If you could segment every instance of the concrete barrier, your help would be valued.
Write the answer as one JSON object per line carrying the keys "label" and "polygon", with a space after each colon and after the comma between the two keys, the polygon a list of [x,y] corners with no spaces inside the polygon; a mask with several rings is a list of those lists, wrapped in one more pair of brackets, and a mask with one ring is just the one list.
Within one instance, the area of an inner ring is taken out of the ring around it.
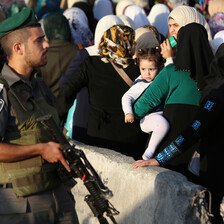
{"label": "concrete barrier", "polygon": [[[207,204],[205,200],[206,189],[199,185],[189,182],[186,177],[176,172],[159,167],[145,167],[134,169],[132,168],[133,158],[125,156],[112,150],[85,145],[74,141],[77,148],[83,150],[89,161],[101,177],[105,185],[113,191],[114,196],[109,200],[120,213],[115,218],[118,224],[186,224],[208,223],[208,213]],[[81,224],[94,224],[99,223],[96,217],[94,217],[90,209],[84,200],[85,195],[89,194],[81,180],[77,179],[78,183],[72,190],[76,200],[76,209],[78,214],[79,220]],[[112,223],[108,217],[108,222]]]}

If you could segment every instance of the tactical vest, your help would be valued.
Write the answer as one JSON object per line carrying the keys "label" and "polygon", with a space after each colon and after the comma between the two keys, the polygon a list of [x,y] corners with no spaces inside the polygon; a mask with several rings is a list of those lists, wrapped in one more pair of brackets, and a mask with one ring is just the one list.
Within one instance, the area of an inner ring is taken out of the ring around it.
{"label": "tactical vest", "polygon": [[[3,142],[18,145],[27,145],[41,143],[45,143],[52,140],[51,136],[36,122],[36,118],[48,114],[52,114],[57,124],[59,120],[55,108],[46,101],[47,95],[51,93],[46,87],[42,80],[37,77],[37,81],[40,91],[39,97],[37,99],[32,96],[31,89],[28,85],[21,81],[18,82],[9,87],[6,81],[0,75],[0,82],[6,87],[8,99],[16,115],[18,122],[18,129],[10,133],[6,131]],[[26,196],[44,191],[55,188],[60,182],[56,171],[58,167],[58,163],[49,163],[40,156],[36,156],[31,158],[16,162],[4,163],[0,163],[0,184],[12,183],[13,189],[17,197]]]}

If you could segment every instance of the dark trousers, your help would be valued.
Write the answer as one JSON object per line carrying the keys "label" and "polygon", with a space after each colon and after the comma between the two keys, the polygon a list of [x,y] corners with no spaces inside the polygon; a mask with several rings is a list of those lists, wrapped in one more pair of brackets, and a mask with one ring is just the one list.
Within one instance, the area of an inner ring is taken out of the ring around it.
{"label": "dark trousers", "polygon": [[60,185],[60,186],[52,190],[44,192],[39,194],[33,195],[27,197],[17,198],[14,193],[12,188],[0,188],[0,223],[3,224],[39,224],[77,224],[79,223],[75,209],[73,203],[64,186],[65,185]]}

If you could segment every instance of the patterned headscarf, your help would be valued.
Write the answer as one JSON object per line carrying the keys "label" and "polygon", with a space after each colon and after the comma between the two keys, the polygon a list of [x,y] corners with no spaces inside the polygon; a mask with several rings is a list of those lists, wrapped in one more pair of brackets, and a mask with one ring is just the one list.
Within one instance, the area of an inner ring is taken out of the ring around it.
{"label": "patterned headscarf", "polygon": [[115,63],[125,68],[130,64],[133,59],[132,58],[132,52],[134,43],[135,35],[134,30],[131,28],[127,26],[123,25],[115,25],[111,27],[111,28],[104,32],[104,34],[99,45],[100,56],[103,57],[100,59],[106,63],[110,62],[109,61],[108,59],[112,59],[114,63]]}
{"label": "patterned headscarf", "polygon": [[224,30],[224,13],[222,12],[218,13],[216,13],[211,16],[208,22],[208,24],[209,24],[212,35],[214,38],[214,35],[218,32],[222,30]]}

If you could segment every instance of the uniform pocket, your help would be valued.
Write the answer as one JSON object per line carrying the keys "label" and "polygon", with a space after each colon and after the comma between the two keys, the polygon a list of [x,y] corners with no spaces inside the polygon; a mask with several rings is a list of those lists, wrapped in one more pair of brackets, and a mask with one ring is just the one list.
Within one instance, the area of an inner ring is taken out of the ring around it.
{"label": "uniform pocket", "polygon": [[7,214],[17,214],[26,213],[27,209],[27,199],[25,198],[17,198],[12,188],[5,188],[7,189],[0,188],[0,215]]}

